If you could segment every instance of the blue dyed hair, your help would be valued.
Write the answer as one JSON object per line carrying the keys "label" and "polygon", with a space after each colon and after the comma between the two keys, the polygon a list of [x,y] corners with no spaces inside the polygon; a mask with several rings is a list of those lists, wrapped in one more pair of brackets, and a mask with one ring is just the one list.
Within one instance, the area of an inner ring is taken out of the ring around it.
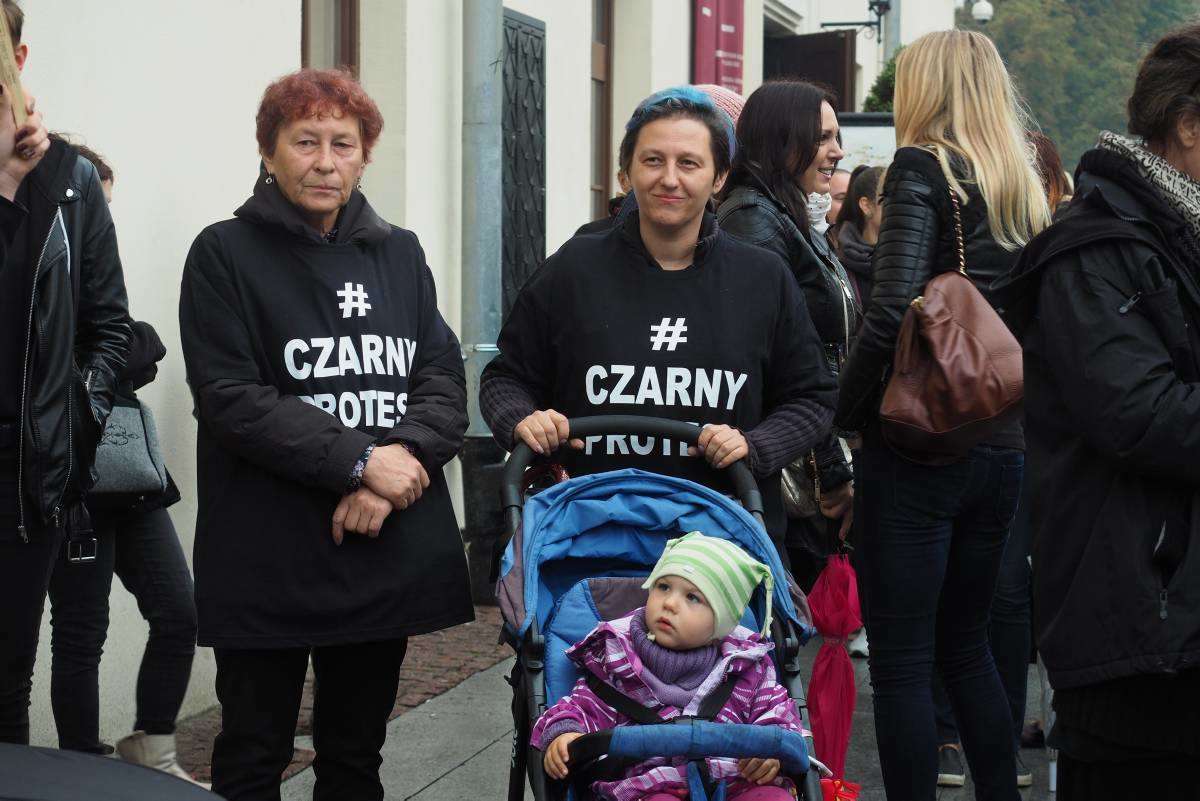
{"label": "blue dyed hair", "polygon": [[649,96],[637,106],[626,125],[626,131],[619,148],[619,162],[621,169],[628,173],[640,130],[651,122],[662,119],[683,117],[696,120],[704,124],[710,132],[712,154],[717,175],[726,174],[731,167],[736,141],[733,124],[728,114],[718,108],[707,94],[694,86],[684,85],[661,90]]}

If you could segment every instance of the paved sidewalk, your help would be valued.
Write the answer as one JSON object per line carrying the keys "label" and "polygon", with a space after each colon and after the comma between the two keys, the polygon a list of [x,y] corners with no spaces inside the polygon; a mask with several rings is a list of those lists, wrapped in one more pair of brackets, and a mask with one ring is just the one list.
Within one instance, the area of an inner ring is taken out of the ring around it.
{"label": "paved sidewalk", "polygon": [[[511,655],[511,649],[497,644],[501,613],[496,607],[476,607],[476,621],[439,632],[411,638],[400,676],[397,698],[391,717],[396,717],[458,685],[473,675],[492,666]],[[180,723],[177,733],[178,757],[181,765],[201,781],[210,781],[210,764],[213,740],[220,729],[220,707],[215,707]],[[289,777],[308,767],[314,756],[311,746],[312,677],[311,668],[303,695],[296,729],[297,743],[292,762],[283,775]]]}
{"label": "paved sidewalk", "polygon": [[[502,801],[505,797],[512,736],[511,691],[504,678],[512,663],[507,661],[478,673],[453,689],[401,715],[390,723],[381,776],[390,801],[458,801],[469,799]],[[861,801],[885,801],[877,753],[866,661],[855,660],[858,695],[847,771],[850,778],[864,785]],[[1046,750],[1023,750],[1022,755],[1034,773],[1034,788],[1022,793],[1023,801],[1047,801],[1055,796],[1046,792]],[[314,778],[309,768],[284,784],[283,801],[309,801]],[[968,777],[968,788],[940,790],[939,801],[975,801]],[[818,649],[815,641],[804,650],[807,674]],[[1034,715],[1038,709],[1031,691],[1029,714]]]}

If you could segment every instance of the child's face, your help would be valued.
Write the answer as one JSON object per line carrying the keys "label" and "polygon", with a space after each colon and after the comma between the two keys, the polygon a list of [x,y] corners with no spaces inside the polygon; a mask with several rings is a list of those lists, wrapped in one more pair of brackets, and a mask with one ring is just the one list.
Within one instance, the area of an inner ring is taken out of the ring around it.
{"label": "child's face", "polygon": [[653,634],[655,643],[672,650],[688,650],[705,645],[712,640],[715,627],[715,615],[706,598],[690,581],[676,575],[667,575],[659,578],[651,589],[645,611],[647,631]]}

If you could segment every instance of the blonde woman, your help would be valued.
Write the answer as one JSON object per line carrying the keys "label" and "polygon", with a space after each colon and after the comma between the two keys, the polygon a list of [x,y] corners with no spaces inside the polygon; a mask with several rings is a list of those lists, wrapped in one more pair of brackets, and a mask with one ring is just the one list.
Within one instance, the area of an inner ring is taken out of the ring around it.
{"label": "blonde woman", "polygon": [[884,180],[882,225],[873,258],[875,283],[859,341],[843,372],[836,425],[862,434],[863,446],[856,459],[856,526],[860,526],[861,586],[866,603],[877,736],[887,796],[898,801],[933,801],[939,760],[930,682],[934,669],[940,670],[953,705],[979,800],[1018,799],[1011,713],[987,643],[988,612],[1021,483],[1024,443],[1019,421],[997,431],[958,462],[942,466],[919,465],[896,454],[881,440],[877,423],[880,394],[905,309],[934,274],[958,267],[952,191],[960,204],[968,274],[987,297],[993,280],[1009,271],[1023,245],[1049,223],[1049,213],[1011,81],[991,40],[975,32],[946,31],[928,34],[905,49],[898,60],[895,101],[898,150]]}

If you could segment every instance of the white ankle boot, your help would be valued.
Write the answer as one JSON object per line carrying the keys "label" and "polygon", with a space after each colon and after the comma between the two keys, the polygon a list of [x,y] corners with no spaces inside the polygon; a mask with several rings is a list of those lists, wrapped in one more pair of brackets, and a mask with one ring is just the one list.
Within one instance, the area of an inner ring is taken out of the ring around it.
{"label": "white ankle boot", "polygon": [[122,760],[154,769],[159,770],[207,789],[211,789],[210,785],[196,781],[179,765],[176,756],[175,735],[149,735],[142,731],[135,732],[116,743],[116,752]]}

